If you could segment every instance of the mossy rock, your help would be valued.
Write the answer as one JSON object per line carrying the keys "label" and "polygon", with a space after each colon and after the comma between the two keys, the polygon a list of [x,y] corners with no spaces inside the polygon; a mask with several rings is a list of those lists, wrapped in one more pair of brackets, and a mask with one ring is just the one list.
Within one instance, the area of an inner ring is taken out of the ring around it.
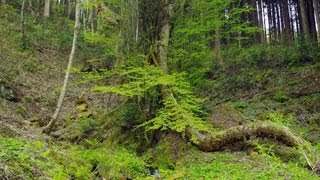
{"label": "mossy rock", "polygon": [[227,128],[237,126],[242,124],[246,121],[245,120],[239,111],[232,106],[230,105],[221,105],[214,108],[210,116],[209,115],[209,120],[215,127],[222,128]]}

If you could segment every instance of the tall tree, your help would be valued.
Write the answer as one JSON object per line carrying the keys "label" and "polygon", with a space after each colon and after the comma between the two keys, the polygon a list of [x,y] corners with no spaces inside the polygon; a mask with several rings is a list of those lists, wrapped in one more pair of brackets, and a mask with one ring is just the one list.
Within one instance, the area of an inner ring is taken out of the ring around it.
{"label": "tall tree", "polygon": [[320,42],[320,24],[319,9],[319,5],[318,7],[319,3],[319,0],[313,0],[313,7],[314,9],[316,22],[318,31],[317,38],[318,36],[318,42]]}
{"label": "tall tree", "polygon": [[50,15],[50,0],[45,0],[44,3],[45,1],[44,6],[44,12],[43,16],[45,17],[49,17]]}
{"label": "tall tree", "polygon": [[258,17],[259,21],[258,23],[260,28],[261,28],[260,37],[260,41],[262,44],[265,40],[264,39],[264,16],[262,4],[261,0],[258,0]]}
{"label": "tall tree", "polygon": [[70,18],[72,9],[72,4],[71,0],[65,0],[65,7],[64,12],[66,17]]}
{"label": "tall tree", "polygon": [[[252,14],[253,22],[253,26],[257,27],[259,26],[259,22],[258,11],[256,0],[251,0],[251,2],[253,9]],[[259,34],[258,32],[254,34],[254,41],[255,43],[259,43],[261,42],[260,33]]]}
{"label": "tall tree", "polygon": [[308,0],[306,1],[307,7],[308,16],[310,32],[312,39],[312,40],[316,40],[317,34],[315,19],[315,17],[313,5],[312,0]]}
{"label": "tall tree", "polygon": [[72,48],[70,53],[69,60],[66,72],[64,81],[59,98],[57,104],[54,114],[51,120],[44,129],[44,132],[50,132],[54,126],[56,122],[63,103],[64,98],[66,93],[70,73],[74,59],[75,52],[76,48],[78,35],[80,30],[80,10],[81,0],[77,0],[76,3],[75,21],[74,30],[73,41]]}
{"label": "tall tree", "polygon": [[305,0],[299,0],[300,10],[301,14],[301,18],[302,32],[305,34],[309,34],[310,32],[308,17],[307,13]]}
{"label": "tall tree", "polygon": [[290,23],[289,10],[288,1],[286,0],[284,1],[283,2],[283,7],[284,23],[284,32],[285,42],[291,41],[292,37],[291,36],[291,28]]}

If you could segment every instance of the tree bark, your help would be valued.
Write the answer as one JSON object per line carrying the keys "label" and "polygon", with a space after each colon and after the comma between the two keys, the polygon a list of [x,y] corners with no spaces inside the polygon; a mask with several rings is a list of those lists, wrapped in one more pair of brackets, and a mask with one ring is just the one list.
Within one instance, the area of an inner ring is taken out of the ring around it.
{"label": "tree bark", "polygon": [[[170,36],[170,29],[171,31],[170,21],[172,13],[173,8],[172,5],[166,2],[162,10],[163,17],[160,20],[162,25],[160,29],[159,37],[158,50],[157,48],[158,54],[158,63],[160,68],[165,74],[169,74],[169,71],[167,63],[168,48],[169,44]],[[160,86],[161,93],[164,99],[169,98],[171,98],[172,94],[171,90],[169,87],[165,86]]]}
{"label": "tree bark", "polygon": [[313,7],[314,9],[316,22],[318,31],[317,32],[318,42],[320,42],[320,24],[319,9],[319,5],[318,7],[319,1],[317,0],[313,0]]}
{"label": "tree bark", "polygon": [[75,22],[73,39],[73,43],[71,51],[67,68],[64,81],[59,98],[57,104],[54,114],[51,120],[44,129],[44,132],[48,133],[51,131],[55,124],[63,103],[64,97],[66,93],[68,81],[69,80],[70,72],[74,59],[75,52],[76,48],[77,40],[79,32],[80,26],[80,9],[81,1],[79,0],[77,0],[76,5],[76,9],[75,18],[76,16]]}
{"label": "tree bark", "polygon": [[260,27],[262,31],[260,33],[260,43],[264,43],[264,30],[265,32],[264,28],[263,11],[262,13],[263,9],[261,0],[258,0],[258,14],[259,22],[258,20],[259,27]]}
{"label": "tree bark", "polygon": [[26,44],[25,28],[25,24],[24,13],[26,0],[24,0],[22,1],[21,12],[20,20],[21,26],[21,37],[22,45],[22,49],[25,50],[27,45]]}
{"label": "tree bark", "polygon": [[71,0],[65,0],[65,8],[64,12],[66,17],[70,18],[72,9],[72,4]]}
{"label": "tree bark", "polygon": [[289,14],[288,1],[286,0],[282,2],[285,4],[283,4],[284,18],[283,16],[284,20],[284,30],[285,38],[285,42],[290,42],[292,39],[291,32],[290,19]]}
{"label": "tree bark", "polygon": [[[259,26],[258,11],[256,0],[251,0],[251,3],[253,7],[254,8],[252,12],[253,24],[254,27],[258,27]],[[258,36],[260,36],[260,32],[259,34],[258,32],[254,34],[254,43],[261,43],[261,40],[260,42],[261,38]]]}
{"label": "tree bark", "polygon": [[44,8],[44,12],[43,16],[47,18],[50,16],[50,0],[45,0]]}
{"label": "tree bark", "polygon": [[164,73],[168,74],[169,72],[167,64],[167,57],[169,41],[170,29],[171,29],[170,24],[170,20],[172,12],[172,5],[168,4],[167,3],[163,9],[164,19],[161,20],[163,25],[162,26],[160,30],[159,38],[158,51],[158,62],[160,67],[164,72]]}
{"label": "tree bark", "polygon": [[310,33],[309,23],[308,22],[308,18],[306,10],[306,7],[305,0],[299,0],[300,9],[301,15],[302,32],[306,35]]}
{"label": "tree bark", "polygon": [[6,0],[1,0],[1,3],[6,3]]}
{"label": "tree bark", "polygon": [[310,32],[312,39],[310,40],[316,41],[317,37],[317,33],[316,26],[315,17],[313,5],[312,0],[307,0],[307,8],[308,16]]}

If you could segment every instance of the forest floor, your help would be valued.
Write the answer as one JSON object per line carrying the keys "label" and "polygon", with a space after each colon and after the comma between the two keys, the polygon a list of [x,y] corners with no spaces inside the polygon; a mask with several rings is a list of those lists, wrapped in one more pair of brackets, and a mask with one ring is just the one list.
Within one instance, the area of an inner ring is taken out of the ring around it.
{"label": "forest floor", "polygon": [[[304,179],[320,179],[310,171],[296,150],[265,139],[252,140],[226,147],[220,152],[206,153],[199,150],[178,134],[170,132],[159,135],[158,142],[142,149],[138,146],[145,143],[136,138],[144,139],[143,135],[136,136],[138,133],[124,127],[115,127],[111,125],[110,115],[105,115],[114,110],[124,99],[113,94],[101,95],[94,95],[90,93],[90,85],[77,85],[78,79],[76,75],[72,75],[66,98],[63,105],[57,127],[51,135],[46,135],[41,132],[41,128],[49,121],[55,107],[60,87],[63,80],[68,58],[69,46],[59,48],[54,44],[37,40],[33,37],[29,37],[29,49],[22,51],[20,29],[17,21],[11,21],[9,17],[0,16],[0,178],[17,179],[25,179],[49,178],[60,179],[77,178],[92,179],[96,177],[105,177],[111,179],[154,179],[158,178],[167,179]],[[226,77],[227,73],[213,79],[214,86],[208,91],[214,94],[206,94],[209,100],[206,105],[209,112],[207,121],[217,128],[222,129],[255,121],[271,121],[288,126],[297,134],[316,145],[320,142],[320,63],[306,63],[302,65],[289,68],[285,67],[262,69],[258,73],[256,67],[247,66],[246,71],[257,72],[253,79],[240,81],[248,84],[249,88],[230,87]],[[85,58],[80,53],[76,59],[75,67],[80,68],[84,65]],[[239,74],[234,75],[246,79],[245,75]]]}

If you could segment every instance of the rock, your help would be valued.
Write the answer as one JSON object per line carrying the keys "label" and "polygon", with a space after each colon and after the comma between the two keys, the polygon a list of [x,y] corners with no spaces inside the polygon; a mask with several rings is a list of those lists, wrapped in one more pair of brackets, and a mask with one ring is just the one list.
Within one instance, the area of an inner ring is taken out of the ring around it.
{"label": "rock", "polygon": [[210,117],[209,115],[209,120],[213,126],[221,128],[227,128],[240,125],[245,121],[240,112],[231,106],[225,105],[222,105],[215,107],[211,113]]}

